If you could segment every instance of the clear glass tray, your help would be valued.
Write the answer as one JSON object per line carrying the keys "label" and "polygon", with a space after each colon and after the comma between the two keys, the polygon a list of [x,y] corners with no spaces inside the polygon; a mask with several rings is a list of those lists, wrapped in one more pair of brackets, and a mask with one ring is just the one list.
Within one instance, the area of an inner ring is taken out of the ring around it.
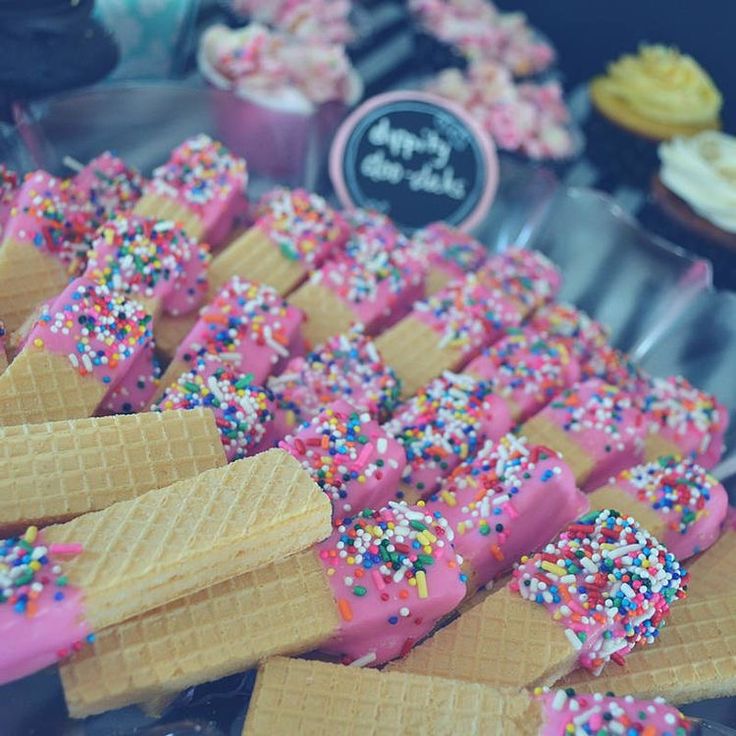
{"label": "clear glass tray", "polygon": [[[552,171],[538,166],[528,166],[511,157],[501,156],[500,186],[494,205],[476,234],[494,251],[514,242],[541,249],[561,267],[565,277],[562,298],[577,304],[611,327],[615,345],[629,351],[648,370],[659,375],[681,372],[696,384],[717,394],[736,416],[736,380],[732,377],[736,358],[736,295],[712,290],[710,264],[646,233],[605,195],[588,189],[562,189]],[[21,171],[41,167],[64,174],[63,157],[69,155],[83,162],[109,148],[148,174],[185,137],[201,132],[219,136],[215,110],[222,92],[189,84],[155,83],[85,89],[16,111],[18,130],[0,129],[0,160]],[[83,736],[144,733],[150,736],[202,734],[239,736],[254,674],[238,675],[184,692],[159,720],[145,715],[134,707],[77,722],[67,720],[57,671],[52,669],[0,689],[1,734],[35,733]],[[313,180],[324,194],[332,196],[322,163],[314,158],[314,151],[305,150],[303,160],[294,161],[293,183],[307,185]],[[736,698],[692,704],[685,709],[690,713],[736,727]],[[733,427],[728,437],[729,454],[723,465],[736,492],[736,431]],[[254,197],[276,182],[251,169],[250,191]],[[260,142],[241,137],[243,156]]]}

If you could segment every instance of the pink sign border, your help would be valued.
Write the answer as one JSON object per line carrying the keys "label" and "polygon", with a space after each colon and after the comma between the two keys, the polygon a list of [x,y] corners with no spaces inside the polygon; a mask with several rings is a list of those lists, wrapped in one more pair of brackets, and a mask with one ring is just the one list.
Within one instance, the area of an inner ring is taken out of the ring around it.
{"label": "pink sign border", "polygon": [[478,204],[463,221],[456,226],[463,230],[471,230],[480,223],[488,213],[498,188],[499,166],[495,146],[491,138],[471,116],[459,106],[436,95],[410,90],[400,90],[392,92],[383,93],[370,98],[353,111],[340,126],[331,147],[329,159],[329,174],[337,195],[343,206],[347,208],[357,206],[350,197],[342,171],[342,161],[349,137],[360,120],[368,113],[388,103],[402,101],[416,101],[429,103],[444,109],[462,121],[476,138],[486,169],[486,185]]}

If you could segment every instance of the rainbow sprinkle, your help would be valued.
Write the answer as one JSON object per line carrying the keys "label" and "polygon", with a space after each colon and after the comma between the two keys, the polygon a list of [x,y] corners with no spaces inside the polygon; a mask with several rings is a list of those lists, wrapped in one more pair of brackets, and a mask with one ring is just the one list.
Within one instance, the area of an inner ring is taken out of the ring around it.
{"label": "rainbow sprinkle", "polygon": [[481,267],[488,254],[486,249],[481,243],[465,232],[441,222],[435,222],[415,232],[412,236],[412,243],[417,249],[419,254],[428,259],[434,265],[440,266],[447,265],[454,268],[455,272],[469,273]]}

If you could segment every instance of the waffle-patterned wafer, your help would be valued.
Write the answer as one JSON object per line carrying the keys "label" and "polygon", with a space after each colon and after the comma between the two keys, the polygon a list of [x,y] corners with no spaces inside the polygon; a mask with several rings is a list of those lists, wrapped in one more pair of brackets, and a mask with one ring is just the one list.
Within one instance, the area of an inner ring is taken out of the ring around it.
{"label": "waffle-patterned wafer", "polygon": [[191,237],[208,243],[215,247],[222,243],[244,215],[247,207],[245,192],[248,176],[245,161],[231,154],[223,144],[210,138],[206,135],[201,134],[186,140],[173,151],[167,163],[155,170],[134,210],[136,214],[163,220],[172,220],[179,223]]}
{"label": "waffle-patterned wafer", "polygon": [[[400,503],[377,511],[368,510],[336,524],[332,535],[325,542],[268,568],[264,568],[99,633],[93,648],[61,667],[67,702],[73,715],[83,715],[157,696],[161,693],[245,669],[267,656],[280,653],[299,653],[318,647],[327,654],[360,664],[380,664],[402,652],[433,628],[438,619],[448,614],[463,599],[465,592],[459,561],[451,547],[452,532],[443,520],[430,517],[419,509]],[[141,668],[141,660],[151,660],[153,666]],[[177,657],[162,656],[163,652],[184,653]],[[422,545],[418,557],[410,552]],[[199,627],[206,629],[200,639]]]}
{"label": "waffle-patterned wafer", "polygon": [[598,678],[580,669],[561,681],[561,685],[586,692],[593,690],[611,690],[630,693],[638,697],[662,696],[673,702],[686,703],[709,698],[733,696],[736,692],[736,578],[733,574],[733,560],[736,555],[736,533],[728,531],[712,548],[689,565],[690,579],[688,598],[678,604],[655,646],[631,653],[624,667],[608,667]]}
{"label": "waffle-patterned wafer", "polygon": [[[555,543],[521,562],[508,586],[492,595],[409,653],[405,659],[390,665],[390,669],[516,687],[552,684],[579,665],[597,673],[611,660],[619,663],[634,646],[653,643],[669,612],[669,604],[683,595],[683,572],[674,557],[634,521],[607,510],[588,514],[569,526]],[[488,667],[488,657],[493,656],[493,667]]]}
{"label": "waffle-patterned wafer", "polygon": [[410,311],[413,303],[424,296],[426,261],[419,258],[410,246],[410,242],[391,224],[382,226],[364,227],[350,238],[344,250],[312,274],[309,280],[291,296],[292,303],[306,313],[305,336],[310,345],[320,344],[333,335],[348,331],[354,325],[359,324],[367,335],[374,335],[393,325]]}
{"label": "waffle-patterned wafer", "polygon": [[263,565],[325,537],[329,533],[331,508],[323,493],[291,456],[280,450],[272,450],[224,467],[211,469],[191,478],[44,530],[44,537],[51,543],[81,543],[85,551],[66,566],[69,582],[85,591],[84,615],[92,629],[98,630],[202,588]]}
{"label": "waffle-patterned wafer", "polygon": [[323,264],[325,260],[344,246],[349,234],[349,227],[343,218],[329,206],[323,198],[300,189],[291,191],[284,189],[278,191],[260,211],[260,216],[249,230],[235,240],[212,262],[211,277],[216,287],[234,275],[271,286],[285,296],[306,279],[309,273]]}
{"label": "waffle-patterned wafer", "polygon": [[24,348],[0,378],[0,426],[76,418],[91,416],[110,389],[119,382],[134,359],[150,339],[150,316],[135,302],[80,277],[71,283],[43,312],[29,334]]}
{"label": "waffle-patterned wafer", "polygon": [[276,657],[261,665],[243,731],[243,736],[295,733],[317,736],[327,733],[344,733],[358,723],[362,734],[380,736],[392,732],[433,736],[450,736],[456,734],[539,736],[556,736],[564,734],[674,734],[685,736],[691,732],[692,723],[675,708],[659,700],[645,701],[601,695],[580,695],[560,690],[531,692],[509,688],[492,688],[484,685],[413,674],[343,667],[322,662]]}
{"label": "waffle-patterned wafer", "polygon": [[565,390],[541,411],[522,425],[521,433],[534,443],[547,446],[560,452],[574,472],[578,484],[586,491],[602,486],[614,474],[643,460],[643,445],[646,432],[645,423],[631,396],[613,386],[596,379],[592,379]]}
{"label": "waffle-patterned wafer", "polygon": [[67,520],[84,513],[104,508],[118,502],[196,475],[205,470],[225,464],[225,458],[212,413],[206,409],[80,419],[41,424],[29,424],[0,428],[0,532],[5,533],[33,524],[43,525]]}
{"label": "waffle-patterned wafer", "polygon": [[286,452],[275,450],[249,460],[206,471],[188,479],[38,532],[33,525],[22,536],[0,541],[0,569],[4,604],[0,610],[0,626],[5,644],[0,653],[0,683],[22,677],[55,662],[77,648],[91,630],[108,626],[289,555],[328,535],[330,528],[330,505],[324,495]]}
{"label": "waffle-patterned wafer", "polygon": [[622,471],[605,486],[589,495],[592,508],[614,508],[637,519],[681,561],[706,550],[717,541],[728,510],[728,496],[722,485],[703,468],[691,460],[685,460],[677,456],[665,456],[657,460]]}
{"label": "waffle-patterned wafer", "polygon": [[432,736],[451,736],[455,734],[483,734],[487,736],[501,736],[512,733],[522,736],[537,736],[541,722],[541,715],[528,694],[519,690],[502,693],[486,686],[412,674],[347,667],[322,662],[276,657],[265,662],[259,671],[243,731],[243,736],[262,736],[291,733],[316,736],[349,732],[358,723],[362,734],[380,736],[391,732]]}
{"label": "waffle-patterned wafer", "polygon": [[38,305],[55,296],[68,284],[81,253],[87,250],[81,241],[87,229],[75,214],[76,206],[69,201],[68,185],[41,170],[28,176],[18,192],[3,231],[4,236],[0,250],[0,319],[3,319],[9,332],[17,330]]}
{"label": "waffle-patterned wafer", "polygon": [[410,314],[376,339],[376,346],[388,364],[395,370],[402,382],[402,395],[406,397],[413,395],[421,387],[447,370],[458,370],[479,353],[482,348],[500,338],[506,328],[520,325],[522,317],[516,300],[507,298],[498,289],[486,287],[473,273],[455,281],[425,301],[416,302]]}
{"label": "waffle-patterned wafer", "polygon": [[81,717],[157,697],[163,692],[174,692],[195,683],[209,681],[250,668],[273,653],[289,654],[309,651],[327,638],[339,625],[339,615],[332,599],[322,565],[314,554],[298,554],[207,589],[98,633],[94,643],[60,667],[66,702],[72,717]]}

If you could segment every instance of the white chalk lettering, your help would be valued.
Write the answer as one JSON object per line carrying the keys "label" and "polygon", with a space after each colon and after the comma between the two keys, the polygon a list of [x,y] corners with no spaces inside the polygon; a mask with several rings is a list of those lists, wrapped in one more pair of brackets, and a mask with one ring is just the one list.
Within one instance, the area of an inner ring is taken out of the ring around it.
{"label": "white chalk lettering", "polygon": [[439,195],[444,195],[456,200],[462,200],[466,195],[466,183],[464,179],[454,177],[454,167],[448,167],[440,173],[433,171],[429,164],[425,164],[419,171],[406,171],[405,178],[409,184],[409,188],[413,191],[418,191]]}

